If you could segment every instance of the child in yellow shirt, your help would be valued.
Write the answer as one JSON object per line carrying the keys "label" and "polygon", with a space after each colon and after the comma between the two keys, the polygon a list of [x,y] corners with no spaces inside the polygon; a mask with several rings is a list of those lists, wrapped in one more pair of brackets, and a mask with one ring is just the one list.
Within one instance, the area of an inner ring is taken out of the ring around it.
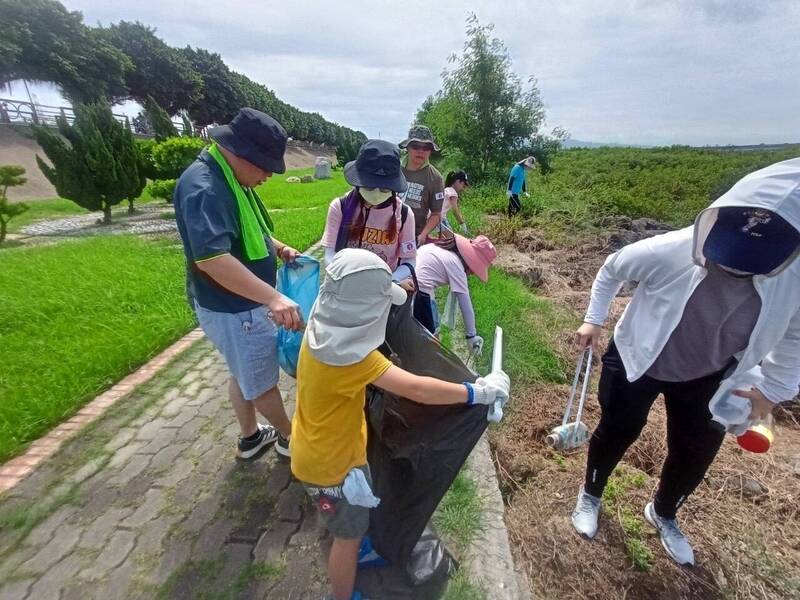
{"label": "child in yellow shirt", "polygon": [[384,261],[371,252],[360,249],[343,249],[326,268],[327,276],[310,316],[298,363],[297,405],[292,424],[291,449],[291,468],[317,506],[326,526],[334,538],[328,562],[328,573],[335,600],[349,600],[353,594],[359,545],[369,526],[369,507],[378,505],[369,488],[371,481],[366,454],[367,428],[364,412],[366,386],[370,384],[422,404],[489,404],[508,397],[510,383],[507,375],[501,371],[491,373],[473,383],[458,384],[414,375],[394,365],[376,350],[383,342],[391,304],[402,305],[408,296],[404,290],[392,282],[391,271]]}

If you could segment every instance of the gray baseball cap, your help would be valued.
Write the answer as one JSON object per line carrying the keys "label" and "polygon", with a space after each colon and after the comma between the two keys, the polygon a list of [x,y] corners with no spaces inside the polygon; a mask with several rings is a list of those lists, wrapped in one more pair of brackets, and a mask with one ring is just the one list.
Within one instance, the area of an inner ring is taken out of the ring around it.
{"label": "gray baseball cap", "polygon": [[414,142],[427,143],[432,145],[434,151],[439,151],[439,148],[435,142],[431,130],[427,126],[416,124],[410,128],[407,139],[403,141],[398,145],[402,148],[406,148],[409,143]]}

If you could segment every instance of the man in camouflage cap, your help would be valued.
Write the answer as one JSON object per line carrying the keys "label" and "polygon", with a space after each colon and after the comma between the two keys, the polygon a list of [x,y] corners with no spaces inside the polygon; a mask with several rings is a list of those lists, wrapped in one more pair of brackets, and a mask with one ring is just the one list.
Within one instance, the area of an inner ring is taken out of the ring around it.
{"label": "man in camouflage cap", "polygon": [[439,225],[444,195],[444,183],[441,173],[429,163],[431,152],[439,150],[428,127],[421,125],[413,125],[409,131],[408,138],[398,145],[407,150],[407,156],[404,160],[403,173],[408,183],[408,188],[402,199],[414,213],[417,243],[419,247],[426,242],[429,234]]}

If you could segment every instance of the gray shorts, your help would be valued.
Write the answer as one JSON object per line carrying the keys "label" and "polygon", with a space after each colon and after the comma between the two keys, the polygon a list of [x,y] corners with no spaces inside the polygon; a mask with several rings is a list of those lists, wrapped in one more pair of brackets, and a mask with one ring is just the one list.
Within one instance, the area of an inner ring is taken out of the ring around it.
{"label": "gray shorts", "polygon": [[[304,488],[318,509],[321,518],[325,526],[335,538],[346,539],[360,539],[366,534],[369,526],[369,508],[350,504],[343,494],[341,485],[329,487],[319,487],[303,482]],[[358,466],[364,473],[368,483],[372,483],[368,465]]]}
{"label": "gray shorts", "polygon": [[232,375],[237,382],[245,399],[249,401],[254,400],[277,385],[279,376],[279,366],[277,356],[278,328],[267,315],[265,307],[261,306],[254,309],[237,313],[228,313],[212,311],[195,304],[197,317],[201,328],[217,349],[223,356]]}

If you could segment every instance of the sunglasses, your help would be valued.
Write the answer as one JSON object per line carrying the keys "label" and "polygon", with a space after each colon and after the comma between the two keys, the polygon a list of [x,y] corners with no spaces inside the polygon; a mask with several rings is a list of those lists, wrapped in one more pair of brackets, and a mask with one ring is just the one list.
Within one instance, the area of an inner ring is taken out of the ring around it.
{"label": "sunglasses", "polygon": [[433,149],[432,145],[423,143],[411,142],[413,143],[409,143],[407,147],[411,150],[420,151],[428,150],[432,151]]}

